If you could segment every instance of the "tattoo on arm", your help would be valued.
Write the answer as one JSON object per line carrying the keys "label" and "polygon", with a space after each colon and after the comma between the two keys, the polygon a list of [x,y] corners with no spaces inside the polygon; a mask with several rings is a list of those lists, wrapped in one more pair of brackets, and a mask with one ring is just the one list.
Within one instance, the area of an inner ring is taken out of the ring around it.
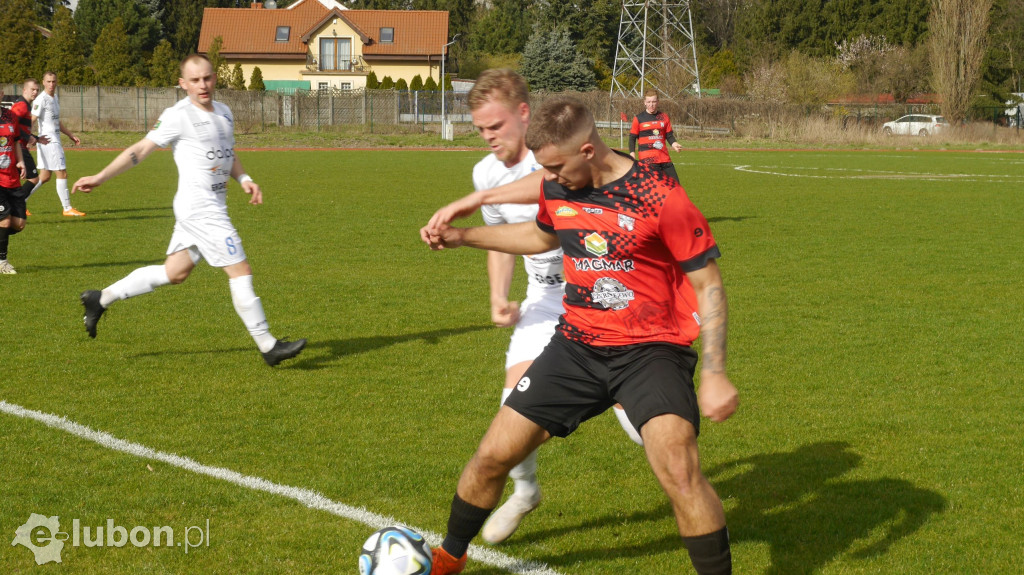
{"label": "tattoo on arm", "polygon": [[139,162],[137,155],[133,152],[130,152],[129,155],[133,166],[138,164]]}
{"label": "tattoo on arm", "polygon": [[725,291],[720,285],[706,289],[705,296],[707,304],[701,319],[702,323],[701,336],[703,343],[703,365],[702,369],[717,373],[724,373],[726,361],[727,321],[727,304]]}

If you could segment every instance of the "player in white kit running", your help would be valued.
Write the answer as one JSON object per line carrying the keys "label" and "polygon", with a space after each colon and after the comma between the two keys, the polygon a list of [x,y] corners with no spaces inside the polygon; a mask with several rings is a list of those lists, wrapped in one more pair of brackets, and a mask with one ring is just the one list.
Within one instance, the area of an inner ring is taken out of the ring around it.
{"label": "player in white kit running", "polygon": [[56,74],[52,72],[46,72],[43,77],[43,92],[36,97],[32,104],[31,113],[34,120],[38,121],[38,135],[48,137],[48,143],[37,143],[37,167],[39,178],[29,196],[50,179],[52,172],[56,174],[56,187],[63,209],[63,216],[80,217],[86,215],[72,207],[68,188],[65,156],[60,137],[61,133],[66,135],[78,146],[81,140],[69,130],[64,127],[60,119],[60,106],[56,92],[58,82]]}
{"label": "player in white kit running", "polygon": [[[487,252],[492,322],[501,327],[515,326],[506,357],[506,375],[502,399],[503,404],[527,369],[550,341],[563,310],[562,299],[564,292],[562,253],[560,248],[545,253],[522,257],[528,278],[527,295],[521,306],[516,301],[508,301],[517,256],[493,251]],[[475,190],[486,190],[518,180],[541,168],[524,142],[530,113],[527,87],[522,77],[510,70],[486,70],[479,76],[468,97],[474,126],[493,152],[475,165],[473,172]],[[540,504],[541,494],[536,475],[537,451],[509,472],[514,484],[514,493],[488,520],[480,533],[486,542],[493,544],[504,541],[515,531],[523,518]],[[535,221],[538,209],[537,204],[493,204],[481,206],[482,217],[488,225]],[[640,436],[625,418],[623,426],[636,442]]]}
{"label": "player in white kit running", "polygon": [[144,138],[128,148],[98,174],[81,178],[75,183],[72,191],[90,192],[104,182],[136,165],[157,148],[171,145],[179,174],[178,187],[172,204],[176,220],[165,264],[139,268],[102,291],[90,290],[82,293],[81,300],[85,308],[84,324],[91,338],[96,336],[96,325],[108,306],[116,301],[152,292],[157,287],[184,282],[201,259],[206,259],[211,266],[222,268],[229,277],[229,285],[234,306],[268,365],[273,366],[300,353],[307,340],[288,341],[276,339],[270,332],[260,299],[254,292],[251,267],[248,262],[239,236],[227,214],[226,197],[229,177],[234,177],[251,198],[249,204],[262,204],[262,190],[246,173],[234,152],[233,115],[227,106],[212,99],[217,76],[206,56],[194,54],[182,61],[179,84],[188,96],[163,112],[155,126]]}

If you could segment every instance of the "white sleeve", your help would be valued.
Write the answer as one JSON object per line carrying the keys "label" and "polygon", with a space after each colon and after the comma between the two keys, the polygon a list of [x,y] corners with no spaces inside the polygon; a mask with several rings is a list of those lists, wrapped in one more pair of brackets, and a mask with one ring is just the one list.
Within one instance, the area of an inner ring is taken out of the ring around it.
{"label": "white sleeve", "polygon": [[157,122],[147,135],[146,138],[157,144],[159,147],[164,148],[175,142],[181,136],[180,119],[181,115],[176,113],[174,108],[169,108],[164,110]]}
{"label": "white sleeve", "polygon": [[486,225],[496,225],[508,223],[504,216],[502,214],[497,205],[483,205],[480,209],[481,214]]}

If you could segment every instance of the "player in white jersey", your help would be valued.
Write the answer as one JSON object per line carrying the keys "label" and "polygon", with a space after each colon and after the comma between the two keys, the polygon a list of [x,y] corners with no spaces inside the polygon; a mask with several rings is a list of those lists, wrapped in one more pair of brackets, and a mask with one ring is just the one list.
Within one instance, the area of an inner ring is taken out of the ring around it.
{"label": "player in white jersey", "polygon": [[72,207],[67,182],[67,174],[65,156],[60,137],[61,132],[66,135],[77,145],[81,144],[80,139],[63,125],[60,119],[60,107],[56,92],[58,82],[56,74],[52,72],[46,72],[43,77],[43,92],[36,97],[32,104],[32,118],[38,122],[38,134],[49,139],[48,143],[38,143],[37,148],[37,165],[39,180],[30,193],[29,196],[50,179],[52,172],[56,173],[56,187],[63,209],[63,216],[80,217],[86,215]]}
{"label": "player in white jersey", "polygon": [[278,340],[270,333],[260,298],[254,293],[252,273],[239,236],[227,214],[226,197],[229,177],[234,177],[250,197],[250,204],[262,204],[262,190],[245,172],[239,159],[234,154],[233,115],[227,106],[212,99],[217,76],[206,56],[194,54],[182,61],[179,84],[188,97],[165,111],[147,136],[125,150],[98,174],[81,178],[75,183],[72,191],[90,192],[104,182],[134,166],[159,147],[172,146],[179,177],[173,207],[176,220],[165,264],[140,268],[103,290],[90,290],[82,293],[81,300],[85,308],[84,324],[88,333],[94,339],[98,320],[113,302],[152,292],[157,287],[184,282],[201,258],[226,272],[235,309],[269,366],[299,355],[306,342],[305,338],[295,341]]}
{"label": "player in white jersey", "polygon": [[[508,298],[517,257],[499,252],[487,252],[492,322],[502,327],[515,326],[506,357],[506,373],[502,402],[509,396],[528,368],[554,335],[559,316],[563,313],[562,298],[564,291],[563,256],[561,248],[523,258],[528,280],[527,295],[521,306]],[[469,104],[474,125],[493,152],[474,166],[473,179],[475,190],[485,190],[516,181],[541,168],[525,144],[525,135],[530,113],[527,88],[523,78],[511,70],[488,70],[480,75],[469,95]],[[481,532],[485,541],[494,544],[505,540],[515,531],[523,518],[540,504],[541,494],[536,475],[538,455],[534,452],[510,472],[514,487],[513,495],[488,519]],[[481,206],[484,222],[490,225],[509,223],[532,222],[537,218],[537,204],[492,204]],[[628,433],[637,434],[627,420]]]}

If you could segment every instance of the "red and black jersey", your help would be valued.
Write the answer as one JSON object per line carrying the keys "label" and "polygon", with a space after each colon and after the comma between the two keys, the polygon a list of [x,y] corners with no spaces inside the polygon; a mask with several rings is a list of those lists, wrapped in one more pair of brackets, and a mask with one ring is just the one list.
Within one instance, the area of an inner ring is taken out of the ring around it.
{"label": "red and black jersey", "polygon": [[16,166],[17,162],[16,150],[18,129],[15,124],[16,119],[8,110],[0,108],[0,187],[15,188],[21,186],[20,171]]}
{"label": "red and black jersey", "polygon": [[674,136],[670,120],[666,114],[659,112],[653,115],[644,111],[633,118],[630,134],[630,150],[633,150],[634,141],[638,144],[637,155],[638,161],[645,163],[669,163],[671,159],[667,151],[667,146],[675,142]]}
{"label": "red and black jersey", "polygon": [[699,334],[698,299],[685,273],[704,268],[710,259],[719,259],[720,253],[706,220],[678,184],[637,162],[625,176],[605,186],[572,191],[550,180],[544,183],[537,223],[545,231],[557,234],[564,251],[564,270],[566,282],[563,314],[558,329],[568,339],[596,346],[617,346],[648,342],[664,342],[690,346]]}
{"label": "red and black jersey", "polygon": [[31,107],[23,97],[19,96],[14,101],[10,109],[11,113],[16,117],[19,134],[18,138],[23,145],[27,146],[31,135],[32,122],[31,113]]}

